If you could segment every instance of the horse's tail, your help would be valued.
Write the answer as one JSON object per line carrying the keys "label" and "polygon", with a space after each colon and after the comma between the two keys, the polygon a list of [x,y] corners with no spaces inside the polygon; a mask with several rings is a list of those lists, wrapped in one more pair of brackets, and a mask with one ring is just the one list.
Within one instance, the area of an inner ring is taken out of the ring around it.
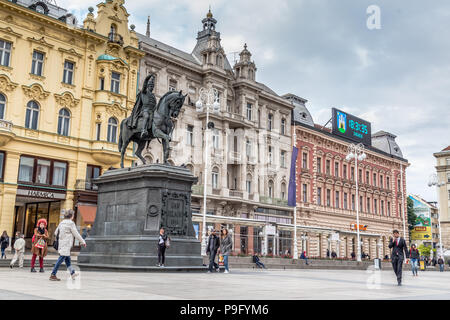
{"label": "horse's tail", "polygon": [[120,125],[120,129],[118,145],[119,152],[123,151],[122,150],[123,142],[123,126],[125,122],[128,119],[124,119],[124,121],[123,119]]}

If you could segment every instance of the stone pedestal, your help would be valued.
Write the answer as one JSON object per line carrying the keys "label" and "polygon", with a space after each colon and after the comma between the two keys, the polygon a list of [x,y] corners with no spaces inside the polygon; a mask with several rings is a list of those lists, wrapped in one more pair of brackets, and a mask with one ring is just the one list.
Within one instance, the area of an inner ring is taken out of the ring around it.
{"label": "stone pedestal", "polygon": [[166,251],[166,257],[165,266],[170,267],[202,267],[201,244],[195,237],[192,221],[191,206],[191,185],[198,180],[186,168],[156,164],[107,171],[95,181],[98,187],[98,204],[95,222],[89,236],[86,240],[88,247],[82,248],[78,260],[78,264],[81,268],[86,267],[132,269],[146,269],[155,267],[158,261],[157,248],[160,227],[164,227],[171,240],[171,245]]}

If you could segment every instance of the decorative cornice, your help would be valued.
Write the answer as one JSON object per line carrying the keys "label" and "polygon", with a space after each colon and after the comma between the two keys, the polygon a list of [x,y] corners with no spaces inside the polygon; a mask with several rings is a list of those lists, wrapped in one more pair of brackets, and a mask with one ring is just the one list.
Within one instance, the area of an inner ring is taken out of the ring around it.
{"label": "decorative cornice", "polygon": [[27,97],[37,100],[43,100],[47,98],[49,96],[50,92],[45,91],[41,85],[36,83],[33,84],[29,86],[23,85],[22,84],[22,88]]}
{"label": "decorative cornice", "polygon": [[72,93],[65,91],[67,92],[65,92],[61,94],[54,94],[55,98],[56,101],[59,106],[66,107],[70,109],[77,107],[80,101],[80,99],[75,99]]}
{"label": "decorative cornice", "polygon": [[18,84],[11,81],[7,75],[1,74],[0,75],[0,91],[13,91],[18,85]]}
{"label": "decorative cornice", "polygon": [[22,37],[22,34],[16,33],[18,32],[13,31],[11,27],[7,27],[3,28],[0,27],[0,31],[1,31],[5,33],[19,38]]}
{"label": "decorative cornice", "polygon": [[73,55],[74,55],[79,58],[82,58],[83,56],[83,55],[75,51],[73,48],[67,49],[60,47],[59,46],[58,51],[68,54]]}
{"label": "decorative cornice", "polygon": [[33,37],[29,37],[26,39],[37,44],[45,46],[51,49],[52,48],[55,46],[45,41],[44,36],[40,39],[37,39]]}

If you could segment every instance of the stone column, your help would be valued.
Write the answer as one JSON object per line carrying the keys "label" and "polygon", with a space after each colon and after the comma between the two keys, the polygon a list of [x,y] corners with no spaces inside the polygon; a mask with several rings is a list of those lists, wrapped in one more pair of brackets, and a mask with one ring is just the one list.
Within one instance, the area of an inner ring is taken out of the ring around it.
{"label": "stone column", "polygon": [[254,241],[253,234],[254,230],[253,226],[249,226],[248,229],[248,236],[247,234],[248,240],[248,254],[253,254],[254,252]]}

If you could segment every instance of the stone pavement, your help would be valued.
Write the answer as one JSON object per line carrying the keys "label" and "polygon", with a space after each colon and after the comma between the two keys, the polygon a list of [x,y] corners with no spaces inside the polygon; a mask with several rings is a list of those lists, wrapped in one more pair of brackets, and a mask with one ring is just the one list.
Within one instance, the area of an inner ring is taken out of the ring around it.
{"label": "stone pavement", "polygon": [[66,271],[61,271],[57,274],[62,280],[58,282],[49,282],[50,269],[43,273],[31,273],[27,270],[0,268],[0,300],[11,299],[162,299],[192,299],[207,300],[211,298],[211,289],[214,289],[214,298],[230,300],[248,299],[252,300],[267,299],[412,299],[450,299],[450,272],[421,272],[417,278],[413,278],[409,270],[404,273],[404,285],[398,288],[392,271],[326,270],[262,270],[234,269],[230,274],[216,273],[139,273],[117,272],[81,272],[79,282],[69,280]]}

